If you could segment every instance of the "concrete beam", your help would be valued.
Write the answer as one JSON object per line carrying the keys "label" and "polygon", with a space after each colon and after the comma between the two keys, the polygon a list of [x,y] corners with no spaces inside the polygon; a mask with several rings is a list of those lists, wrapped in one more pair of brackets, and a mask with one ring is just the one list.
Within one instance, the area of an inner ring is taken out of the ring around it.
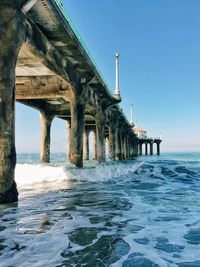
{"label": "concrete beam", "polygon": [[58,98],[62,98],[66,100],[67,101],[69,101],[71,97],[71,87],[69,83],[63,79],[56,76],[29,76],[27,77],[17,77],[16,80],[16,99],[18,100],[33,99],[48,99],[52,98],[54,99]]}

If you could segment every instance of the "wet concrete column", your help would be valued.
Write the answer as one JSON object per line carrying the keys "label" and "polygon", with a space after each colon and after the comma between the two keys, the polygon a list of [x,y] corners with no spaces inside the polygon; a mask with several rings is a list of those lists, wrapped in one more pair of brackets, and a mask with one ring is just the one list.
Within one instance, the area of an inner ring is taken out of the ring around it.
{"label": "wet concrete column", "polygon": [[156,143],[157,145],[157,155],[160,155],[160,143],[162,142],[158,142]]}
{"label": "wet concrete column", "polygon": [[94,134],[93,137],[93,160],[97,160],[97,139],[96,141],[97,137],[96,132],[95,130],[93,133]]}
{"label": "wet concrete column", "polygon": [[134,140],[132,136],[131,139],[131,156],[132,158],[135,154],[134,147]]}
{"label": "wet concrete column", "polygon": [[139,143],[139,155],[142,155],[142,143]]}
{"label": "wet concrete column", "polygon": [[100,163],[105,161],[105,122],[106,116],[103,110],[101,109],[100,108],[97,112],[96,117],[95,115],[96,126],[97,144],[97,161]]}
{"label": "wet concrete column", "polygon": [[108,152],[110,152],[109,141],[109,136],[105,136],[105,156],[106,160],[111,158],[109,158],[110,153]]}
{"label": "wet concrete column", "polygon": [[84,126],[85,106],[85,102],[81,94],[75,94],[74,92],[74,95],[71,100],[71,125],[70,142],[70,146],[69,159],[71,163],[80,168],[83,167],[83,140]]}
{"label": "wet concrete column", "polygon": [[121,158],[123,161],[124,157],[124,142],[123,135],[122,131],[119,130],[120,141],[121,149]]}
{"label": "wet concrete column", "polygon": [[115,159],[118,160],[122,160],[122,153],[121,140],[121,136],[119,128],[117,126],[116,135],[116,144],[115,155]]}
{"label": "wet concrete column", "polygon": [[148,143],[145,143],[145,155],[148,155]]}
{"label": "wet concrete column", "polygon": [[134,144],[134,148],[135,154],[137,157],[139,154],[138,140],[135,140]]}
{"label": "wet concrete column", "polygon": [[109,125],[109,159],[111,160],[115,160],[115,156],[116,142],[116,126],[115,122],[110,122]]}
{"label": "wet concrete column", "polygon": [[11,203],[18,200],[18,193],[14,179],[14,175],[16,162],[15,137],[15,69],[19,51],[25,39],[25,34],[24,17],[20,10],[21,1],[9,0],[1,0],[0,3],[0,204]]}
{"label": "wet concrete column", "polygon": [[136,156],[137,155],[136,142],[135,138],[133,137],[132,145],[133,147],[133,156]]}
{"label": "wet concrete column", "polygon": [[136,141],[134,137],[133,140],[133,156],[136,156],[138,154],[137,149]]}
{"label": "wet concrete column", "polygon": [[85,129],[84,135],[84,139],[83,143],[84,145],[83,150],[84,156],[84,160],[89,160],[89,137],[90,131],[86,130]]}
{"label": "wet concrete column", "polygon": [[153,155],[153,142],[150,142],[150,155]]}
{"label": "wet concrete column", "polygon": [[134,155],[134,146],[133,137],[131,137],[131,157],[135,156]]}
{"label": "wet concrete column", "polygon": [[131,158],[132,156],[132,152],[133,154],[132,147],[132,138],[130,134],[129,141],[129,146],[130,144],[129,152]]}
{"label": "wet concrete column", "polygon": [[41,123],[41,143],[40,158],[41,162],[45,163],[49,163],[50,161],[50,143],[51,135],[50,137],[51,126],[53,118],[52,116],[49,116],[43,112],[40,113]]}
{"label": "wet concrete column", "polygon": [[124,155],[124,159],[128,158],[127,151],[127,137],[125,134],[123,137],[123,141]]}
{"label": "wet concrete column", "polygon": [[126,139],[126,153],[128,159],[130,156],[130,139],[129,134]]}
{"label": "wet concrete column", "polygon": [[70,146],[70,139],[71,125],[71,121],[69,118],[67,121],[67,160],[69,160],[69,156]]}

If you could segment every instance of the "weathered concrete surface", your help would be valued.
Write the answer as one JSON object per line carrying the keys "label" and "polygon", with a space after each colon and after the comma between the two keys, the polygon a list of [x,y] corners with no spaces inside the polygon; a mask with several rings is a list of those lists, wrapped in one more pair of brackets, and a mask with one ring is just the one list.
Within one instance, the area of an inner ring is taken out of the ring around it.
{"label": "weathered concrete surface", "polygon": [[66,147],[67,151],[67,158],[66,156],[67,160],[69,159],[70,147],[70,142],[71,128],[71,120],[68,119],[67,122],[67,137],[68,135],[67,142],[67,149]]}
{"label": "weathered concrete surface", "polygon": [[89,131],[85,129],[84,134],[84,140],[83,144],[84,144],[83,150],[84,154],[84,160],[89,160],[89,137],[90,131]]}
{"label": "weathered concrete surface", "polygon": [[71,123],[70,140],[70,144],[69,159],[71,163],[78,167],[83,167],[83,136],[85,124],[84,116],[85,116],[86,97],[87,91],[86,93],[86,88],[80,85],[79,84],[80,88],[74,88],[74,94],[71,100]]}
{"label": "weathered concrete surface", "polygon": [[145,145],[145,155],[148,155],[148,145],[149,147],[149,154],[152,155],[153,155],[153,144],[155,143],[157,147],[157,155],[160,155],[160,145],[162,141],[162,140],[158,138],[152,139],[154,138],[143,138],[136,140],[136,144],[138,143],[137,147],[139,150],[139,155],[142,155],[142,146]]}
{"label": "weathered concrete surface", "polygon": [[44,163],[49,163],[50,161],[50,145],[51,135],[50,135],[52,120],[53,122],[53,116],[50,116],[44,112],[42,112],[40,113],[41,123],[41,147],[40,160]]}
{"label": "weathered concrete surface", "polygon": [[103,109],[99,106],[99,110],[98,108],[95,118],[96,122],[96,127],[97,151],[97,161],[100,163],[105,161],[105,127],[106,115]]}
{"label": "weathered concrete surface", "polygon": [[117,126],[116,128],[116,123],[115,118],[113,121],[110,117],[109,128],[109,137],[108,141],[109,143],[109,155],[108,155],[110,160],[115,160],[116,146],[116,132]]}
{"label": "weathered concrete surface", "polygon": [[115,137],[116,135],[115,139],[116,137],[116,144],[115,155],[115,159],[118,160],[122,160],[122,151],[121,140],[121,136],[119,126],[119,124],[116,130]]}
{"label": "weathered concrete surface", "polygon": [[93,134],[93,160],[97,160],[97,138],[96,131],[94,131]]}
{"label": "weathered concrete surface", "polygon": [[145,155],[148,155],[148,143],[146,141],[145,146]]}
{"label": "weathered concrete surface", "polygon": [[160,148],[161,140],[156,140],[155,142],[157,146],[157,155],[160,155]]}
{"label": "weathered concrete surface", "polygon": [[26,26],[20,10],[21,1],[9,0],[1,0],[0,3],[0,204],[17,201],[18,194],[14,180],[14,173],[16,162],[15,139],[15,70],[18,54],[25,39],[25,32]]}
{"label": "weathered concrete surface", "polygon": [[153,155],[153,141],[150,141],[150,155]]}
{"label": "weathered concrete surface", "polygon": [[[16,98],[19,102],[35,109],[42,113],[41,161],[48,163],[50,159],[50,131],[52,118],[56,117],[70,122],[69,145],[69,160],[77,167],[83,167],[83,134],[86,124],[90,126],[95,135],[94,150],[94,158],[101,162],[105,161],[105,135],[110,139],[110,151],[112,151],[112,159],[116,160],[129,157],[133,149],[131,138],[136,138],[128,121],[118,105],[121,99],[117,99],[111,94],[92,60],[63,15],[59,6],[52,0],[37,1],[27,15],[20,12],[25,0],[0,0],[0,203],[16,201],[18,195],[14,180],[14,172],[16,161],[14,116],[15,118],[15,66],[16,68]],[[89,149],[87,140],[85,158],[88,158]],[[108,120],[107,113],[111,114]],[[108,129],[111,124],[109,136]],[[127,139],[129,134],[129,142]]]}

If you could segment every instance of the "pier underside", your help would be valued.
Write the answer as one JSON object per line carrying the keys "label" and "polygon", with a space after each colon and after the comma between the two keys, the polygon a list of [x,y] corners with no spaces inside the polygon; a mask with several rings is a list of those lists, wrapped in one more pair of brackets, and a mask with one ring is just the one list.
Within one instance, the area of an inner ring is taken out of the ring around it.
{"label": "pier underside", "polygon": [[15,100],[40,112],[41,116],[41,161],[47,164],[50,160],[51,121],[56,117],[69,122],[69,161],[77,167],[83,167],[83,159],[88,159],[89,155],[88,138],[89,132],[93,131],[95,136],[94,151],[94,157],[99,163],[105,161],[105,138],[109,139],[109,160],[118,160],[125,159],[138,154],[138,140],[132,129],[132,125],[128,121],[119,106],[121,98],[112,95],[104,81],[98,69],[72,24],[59,2],[54,0],[27,1],[4,0],[0,1],[0,149],[0,203],[16,202],[18,195],[16,185],[14,181],[14,175],[16,162],[15,141]]}

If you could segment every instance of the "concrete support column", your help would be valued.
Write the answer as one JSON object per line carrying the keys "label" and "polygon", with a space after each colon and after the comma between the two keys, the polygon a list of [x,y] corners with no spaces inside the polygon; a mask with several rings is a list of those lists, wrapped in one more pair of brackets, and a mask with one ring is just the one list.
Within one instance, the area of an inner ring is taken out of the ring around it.
{"label": "concrete support column", "polygon": [[142,143],[139,143],[139,155],[142,155]]}
{"label": "concrete support column", "polygon": [[129,134],[126,138],[126,157],[129,158],[130,156],[130,139]]}
{"label": "concrete support column", "polygon": [[115,159],[118,160],[122,160],[122,151],[121,140],[121,136],[119,128],[117,128],[116,135],[116,142],[115,155]]}
{"label": "concrete support column", "polygon": [[160,155],[160,143],[162,142],[158,142],[156,143],[157,145],[157,155]]}
{"label": "concrete support column", "polygon": [[76,166],[77,167],[83,167],[83,141],[84,123],[85,107],[85,103],[81,97],[80,95],[74,95],[74,96],[71,101],[71,124],[70,143],[70,147],[69,158],[70,162]]}
{"label": "concrete support column", "polygon": [[131,158],[133,153],[132,146],[132,139],[131,134],[129,138],[129,143],[130,147],[129,150],[130,152],[129,153]]}
{"label": "concrete support column", "polygon": [[97,136],[95,130],[93,133],[93,160],[97,160]]}
{"label": "concrete support column", "polygon": [[134,140],[132,136],[131,139],[131,156],[132,158],[135,154],[134,147]]}
{"label": "concrete support column", "polygon": [[116,144],[116,126],[115,122],[112,122],[112,120],[109,124],[109,159],[111,160],[115,160],[115,156]]}
{"label": "concrete support column", "polygon": [[145,143],[145,155],[148,155],[148,143]]}
{"label": "concrete support column", "polygon": [[153,142],[150,142],[150,155],[153,155]]}
{"label": "concrete support column", "polygon": [[24,17],[21,13],[20,8],[21,1],[9,0],[0,1],[0,204],[11,203],[18,200],[18,193],[14,179],[14,175],[16,162],[15,137],[15,71],[18,54],[21,47],[25,39],[25,28],[23,18]]}
{"label": "concrete support column", "polygon": [[50,134],[51,126],[53,118],[54,117],[49,116],[43,112],[40,113],[41,123],[41,143],[40,160],[44,163],[49,163],[50,161],[50,141],[51,137]]}
{"label": "concrete support column", "polygon": [[124,157],[124,139],[123,132],[119,131],[120,140],[121,148],[121,158],[123,161]]}
{"label": "concrete support column", "polygon": [[133,157],[137,155],[136,142],[135,138],[133,137],[132,141],[132,145],[133,155],[132,154]]}
{"label": "concrete support column", "polygon": [[110,153],[109,140],[109,136],[105,136],[105,158],[106,160],[111,158],[109,158]]}
{"label": "concrete support column", "polygon": [[124,159],[128,158],[127,151],[127,137],[125,134],[123,137],[123,143],[124,155]]}
{"label": "concrete support column", "polygon": [[90,131],[86,130],[85,129],[83,143],[84,144],[83,151],[84,157],[83,155],[84,159],[85,160],[89,160],[89,137]]}
{"label": "concrete support column", "polygon": [[71,121],[69,118],[67,121],[67,138],[68,136],[67,141],[67,161],[69,158],[70,144],[70,140],[71,126]]}
{"label": "concrete support column", "polygon": [[136,156],[140,155],[139,154],[138,141],[134,139],[134,155]]}
{"label": "concrete support column", "polygon": [[105,122],[106,116],[103,110],[101,108],[99,111],[98,109],[96,116],[95,115],[96,126],[97,144],[97,161],[100,163],[105,161]]}
{"label": "concrete support column", "polygon": [[136,149],[137,145],[136,147],[136,141],[134,137],[133,138],[133,156],[136,156],[137,154],[137,147]]}
{"label": "concrete support column", "polygon": [[129,148],[130,152],[130,157],[132,157],[133,153],[132,140],[132,136],[130,136],[129,145],[130,143],[130,150]]}

